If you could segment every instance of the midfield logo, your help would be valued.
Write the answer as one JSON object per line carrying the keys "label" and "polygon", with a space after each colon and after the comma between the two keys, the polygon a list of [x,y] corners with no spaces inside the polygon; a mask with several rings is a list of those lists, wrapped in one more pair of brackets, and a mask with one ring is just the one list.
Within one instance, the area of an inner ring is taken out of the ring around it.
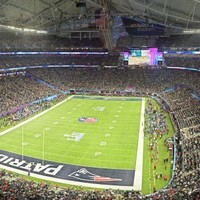
{"label": "midfield logo", "polygon": [[78,122],[89,123],[94,123],[98,121],[98,119],[93,117],[80,117],[78,120]]}
{"label": "midfield logo", "polygon": [[107,182],[118,181],[122,181],[122,179],[113,178],[109,177],[100,176],[92,173],[87,170],[88,169],[82,168],[68,175],[69,176],[74,178],[75,179],[81,180],[83,181],[98,182]]}

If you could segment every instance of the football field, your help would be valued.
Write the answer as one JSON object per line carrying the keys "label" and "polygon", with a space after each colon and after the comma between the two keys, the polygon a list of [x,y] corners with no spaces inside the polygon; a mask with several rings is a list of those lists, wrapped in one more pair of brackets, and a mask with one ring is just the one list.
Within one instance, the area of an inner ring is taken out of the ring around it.
{"label": "football field", "polygon": [[104,98],[106,97],[75,96],[52,109],[23,123],[8,131],[0,136],[0,145],[2,150],[21,155],[23,161],[23,156],[26,156],[36,158],[42,162],[47,161],[69,164],[80,166],[101,168],[129,170],[135,170],[138,145],[138,141],[140,128],[140,123],[142,103],[142,98],[130,98],[116,97]]}

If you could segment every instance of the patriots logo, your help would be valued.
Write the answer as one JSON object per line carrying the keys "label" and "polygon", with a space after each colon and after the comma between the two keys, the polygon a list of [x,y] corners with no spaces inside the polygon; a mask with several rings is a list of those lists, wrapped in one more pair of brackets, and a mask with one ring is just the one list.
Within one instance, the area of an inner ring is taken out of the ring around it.
{"label": "patriots logo", "polygon": [[93,117],[80,117],[78,120],[78,122],[89,123],[93,123],[98,121],[98,119]]}
{"label": "patriots logo", "polygon": [[82,168],[70,174],[67,176],[74,177],[72,178],[84,181],[97,182],[107,182],[118,181],[122,181],[122,179],[113,178],[109,177],[100,176],[92,173],[87,170],[88,169]]}

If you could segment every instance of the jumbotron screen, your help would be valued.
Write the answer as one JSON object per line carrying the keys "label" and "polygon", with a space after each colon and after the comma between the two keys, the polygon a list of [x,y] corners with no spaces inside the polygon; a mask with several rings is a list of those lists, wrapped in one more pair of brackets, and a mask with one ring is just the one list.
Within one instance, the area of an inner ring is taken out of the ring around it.
{"label": "jumbotron screen", "polygon": [[148,49],[131,49],[122,53],[124,62],[125,61],[128,61],[128,64],[129,66],[134,65],[140,66],[151,65],[157,65],[158,63],[158,61],[162,61],[163,60],[163,56],[162,52],[158,52],[158,49],[156,48],[150,48]]}

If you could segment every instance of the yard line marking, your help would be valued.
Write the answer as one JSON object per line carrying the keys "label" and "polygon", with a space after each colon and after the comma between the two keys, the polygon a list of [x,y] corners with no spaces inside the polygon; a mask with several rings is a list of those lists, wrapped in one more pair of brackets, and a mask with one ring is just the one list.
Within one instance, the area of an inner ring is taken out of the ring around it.
{"label": "yard line marking", "polygon": [[99,152],[95,152],[94,156],[95,154],[95,156],[99,156],[103,153]]}
{"label": "yard line marking", "polygon": [[104,141],[103,141],[101,143],[100,141],[100,146],[104,146],[108,143]]}
{"label": "yard line marking", "polygon": [[[127,137],[123,139],[124,143],[127,145],[132,144],[132,142],[130,141],[132,138],[132,136],[125,136]],[[18,139],[19,136],[14,136],[10,139],[8,138],[4,139],[9,142],[14,142],[15,139]],[[51,137],[51,135],[48,135],[48,138],[51,139],[57,139],[57,136],[54,136],[53,133]],[[118,132],[115,128],[115,136],[121,136],[121,132]],[[0,141],[0,147],[1,145],[2,144],[3,144],[1,140]],[[106,130],[104,135],[104,133],[103,132],[104,136],[106,134]],[[48,131],[45,132],[48,133]],[[84,143],[83,140],[82,143]],[[51,134],[51,131],[50,132]]]}
{"label": "yard line marking", "polygon": [[22,145],[24,146],[26,146],[30,143],[26,142],[23,142]]}
{"label": "yard line marking", "polygon": [[1,136],[13,130],[26,124],[35,119],[36,119],[41,116],[53,109],[67,101],[71,99],[72,97],[73,99],[73,95],[71,96],[55,105],[48,109],[40,113],[25,121],[16,125],[16,126],[10,128],[0,133],[0,137]]}
{"label": "yard line marking", "polygon": [[37,133],[33,136],[36,138],[42,137],[41,136],[41,134],[39,133]]}
{"label": "yard line marking", "polygon": [[111,135],[112,134],[107,134],[109,133],[105,134],[105,137],[110,137]]}
{"label": "yard line marking", "polygon": [[142,189],[142,182],[143,164],[143,160],[144,142],[144,122],[145,104],[145,100],[146,99],[142,98],[142,102],[140,118],[140,124],[138,140],[137,154],[136,163],[135,174],[133,186],[134,190],[141,191]]}

